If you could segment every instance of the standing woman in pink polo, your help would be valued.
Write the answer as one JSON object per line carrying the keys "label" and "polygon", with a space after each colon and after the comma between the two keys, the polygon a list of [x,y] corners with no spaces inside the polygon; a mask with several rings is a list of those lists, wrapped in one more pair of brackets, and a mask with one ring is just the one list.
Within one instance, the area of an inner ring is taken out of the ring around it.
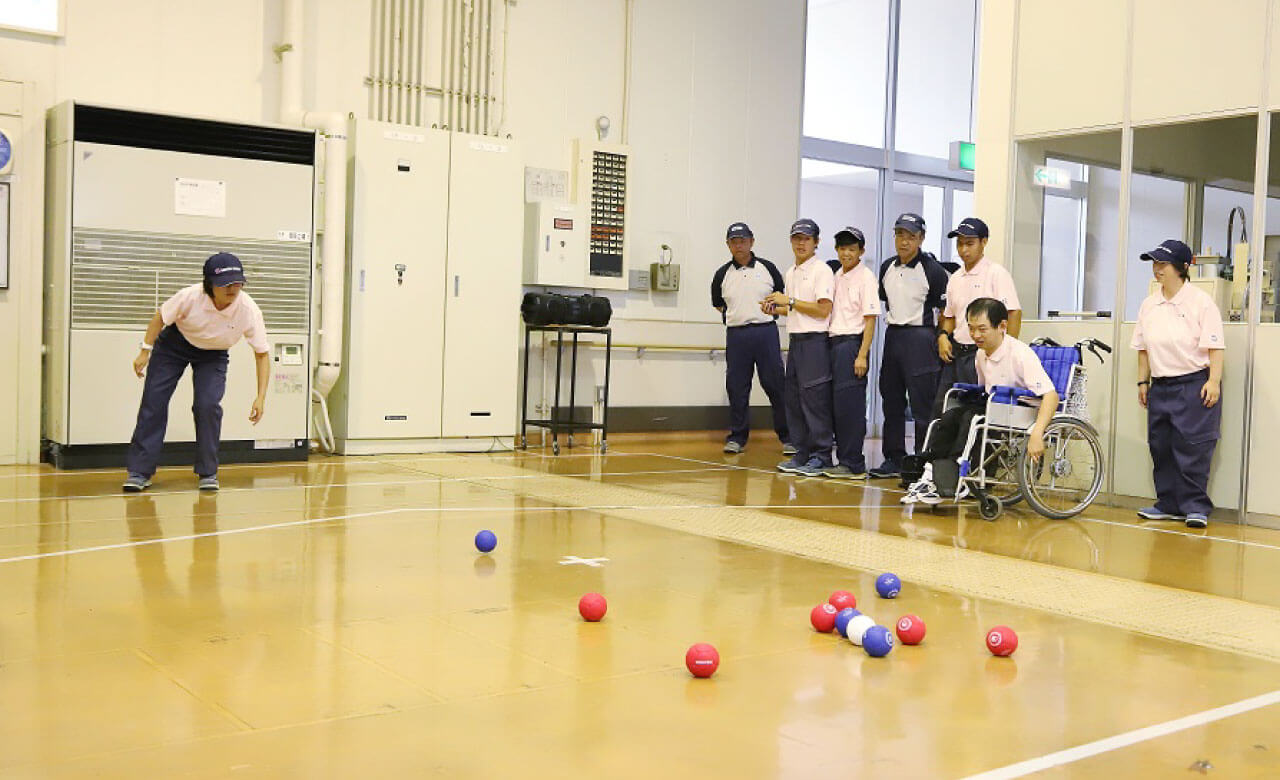
{"label": "standing woman in pink polo", "polygon": [[1153,463],[1157,504],[1137,512],[1143,519],[1184,520],[1189,528],[1205,528],[1213,506],[1207,494],[1211,460],[1219,435],[1221,420],[1220,390],[1225,344],[1221,313],[1209,295],[1188,283],[1192,252],[1182,241],[1168,240],[1140,257],[1152,262],[1154,276],[1161,288],[1142,302],[1131,346],[1138,351],[1138,399],[1148,411],[1148,441]]}
{"label": "standing woman in pink polo", "polygon": [[149,324],[133,364],[135,373],[146,380],[126,464],[127,476],[122,488],[127,492],[140,492],[148,487],[157,466],[167,427],[169,404],[178,382],[188,365],[192,368],[194,392],[193,412],[196,431],[197,453],[194,465],[200,490],[218,490],[218,455],[229,348],[244,337],[256,353],[257,393],[248,417],[254,425],[262,418],[270,366],[264,320],[260,308],[242,289],[246,281],[241,262],[235,255],[223,252],[209,257],[204,266],[204,282],[181,289],[161,306]]}

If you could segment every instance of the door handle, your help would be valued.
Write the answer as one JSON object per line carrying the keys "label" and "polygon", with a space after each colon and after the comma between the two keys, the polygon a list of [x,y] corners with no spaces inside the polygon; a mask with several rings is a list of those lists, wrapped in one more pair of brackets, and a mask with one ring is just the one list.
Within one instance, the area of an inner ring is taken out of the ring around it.
{"label": "door handle", "polygon": [[454,281],[454,296],[459,298],[460,286],[460,276],[455,274]]}

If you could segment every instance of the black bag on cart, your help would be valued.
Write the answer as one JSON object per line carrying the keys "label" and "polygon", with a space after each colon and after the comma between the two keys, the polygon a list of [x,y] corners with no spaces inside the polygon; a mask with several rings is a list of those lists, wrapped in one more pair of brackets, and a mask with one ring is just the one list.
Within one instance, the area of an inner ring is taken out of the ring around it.
{"label": "black bag on cart", "polygon": [[904,457],[900,466],[900,487],[907,488],[923,476],[925,460],[922,456],[916,455],[908,455]]}
{"label": "black bag on cart", "polygon": [[521,307],[521,314],[526,324],[531,326],[568,325],[603,327],[609,324],[612,313],[611,303],[608,298],[587,294],[572,297],[553,293],[539,293],[531,292],[525,294]]}
{"label": "black bag on cart", "polygon": [[566,309],[564,296],[558,294],[529,292],[524,295],[521,306],[521,314],[526,324],[532,326],[543,326],[565,322]]}

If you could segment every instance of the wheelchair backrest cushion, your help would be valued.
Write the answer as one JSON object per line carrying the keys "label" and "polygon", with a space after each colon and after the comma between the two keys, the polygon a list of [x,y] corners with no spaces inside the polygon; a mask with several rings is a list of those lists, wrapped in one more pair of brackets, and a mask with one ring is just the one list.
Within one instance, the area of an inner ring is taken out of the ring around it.
{"label": "wheelchair backrest cushion", "polygon": [[1068,347],[1031,345],[1032,349],[1040,360],[1055,389],[1061,398],[1066,399],[1067,388],[1071,375],[1072,367],[1080,362],[1080,352],[1073,346]]}

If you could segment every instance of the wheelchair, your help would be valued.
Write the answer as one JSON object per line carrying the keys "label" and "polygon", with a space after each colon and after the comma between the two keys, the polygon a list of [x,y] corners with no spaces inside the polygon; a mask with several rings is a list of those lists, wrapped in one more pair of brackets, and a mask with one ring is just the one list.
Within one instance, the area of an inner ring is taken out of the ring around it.
{"label": "wheelchair", "polygon": [[[955,502],[968,497],[977,499],[980,516],[993,521],[1007,508],[1024,499],[1036,512],[1048,518],[1065,519],[1077,515],[1091,504],[1100,491],[1104,470],[1104,455],[1098,435],[1088,418],[1085,352],[1090,352],[1103,362],[1101,350],[1110,353],[1112,348],[1097,339],[1087,339],[1065,347],[1043,337],[1029,344],[1040,360],[1059,395],[1059,406],[1044,432],[1045,454],[1037,461],[1026,454],[1027,434],[1037,418],[1038,406],[1028,402],[1035,396],[1026,389],[998,386],[989,393],[980,385],[957,383],[945,394],[944,411],[959,405],[984,404],[982,412],[973,416],[959,465]],[[936,420],[930,424],[926,439],[933,434]]]}

